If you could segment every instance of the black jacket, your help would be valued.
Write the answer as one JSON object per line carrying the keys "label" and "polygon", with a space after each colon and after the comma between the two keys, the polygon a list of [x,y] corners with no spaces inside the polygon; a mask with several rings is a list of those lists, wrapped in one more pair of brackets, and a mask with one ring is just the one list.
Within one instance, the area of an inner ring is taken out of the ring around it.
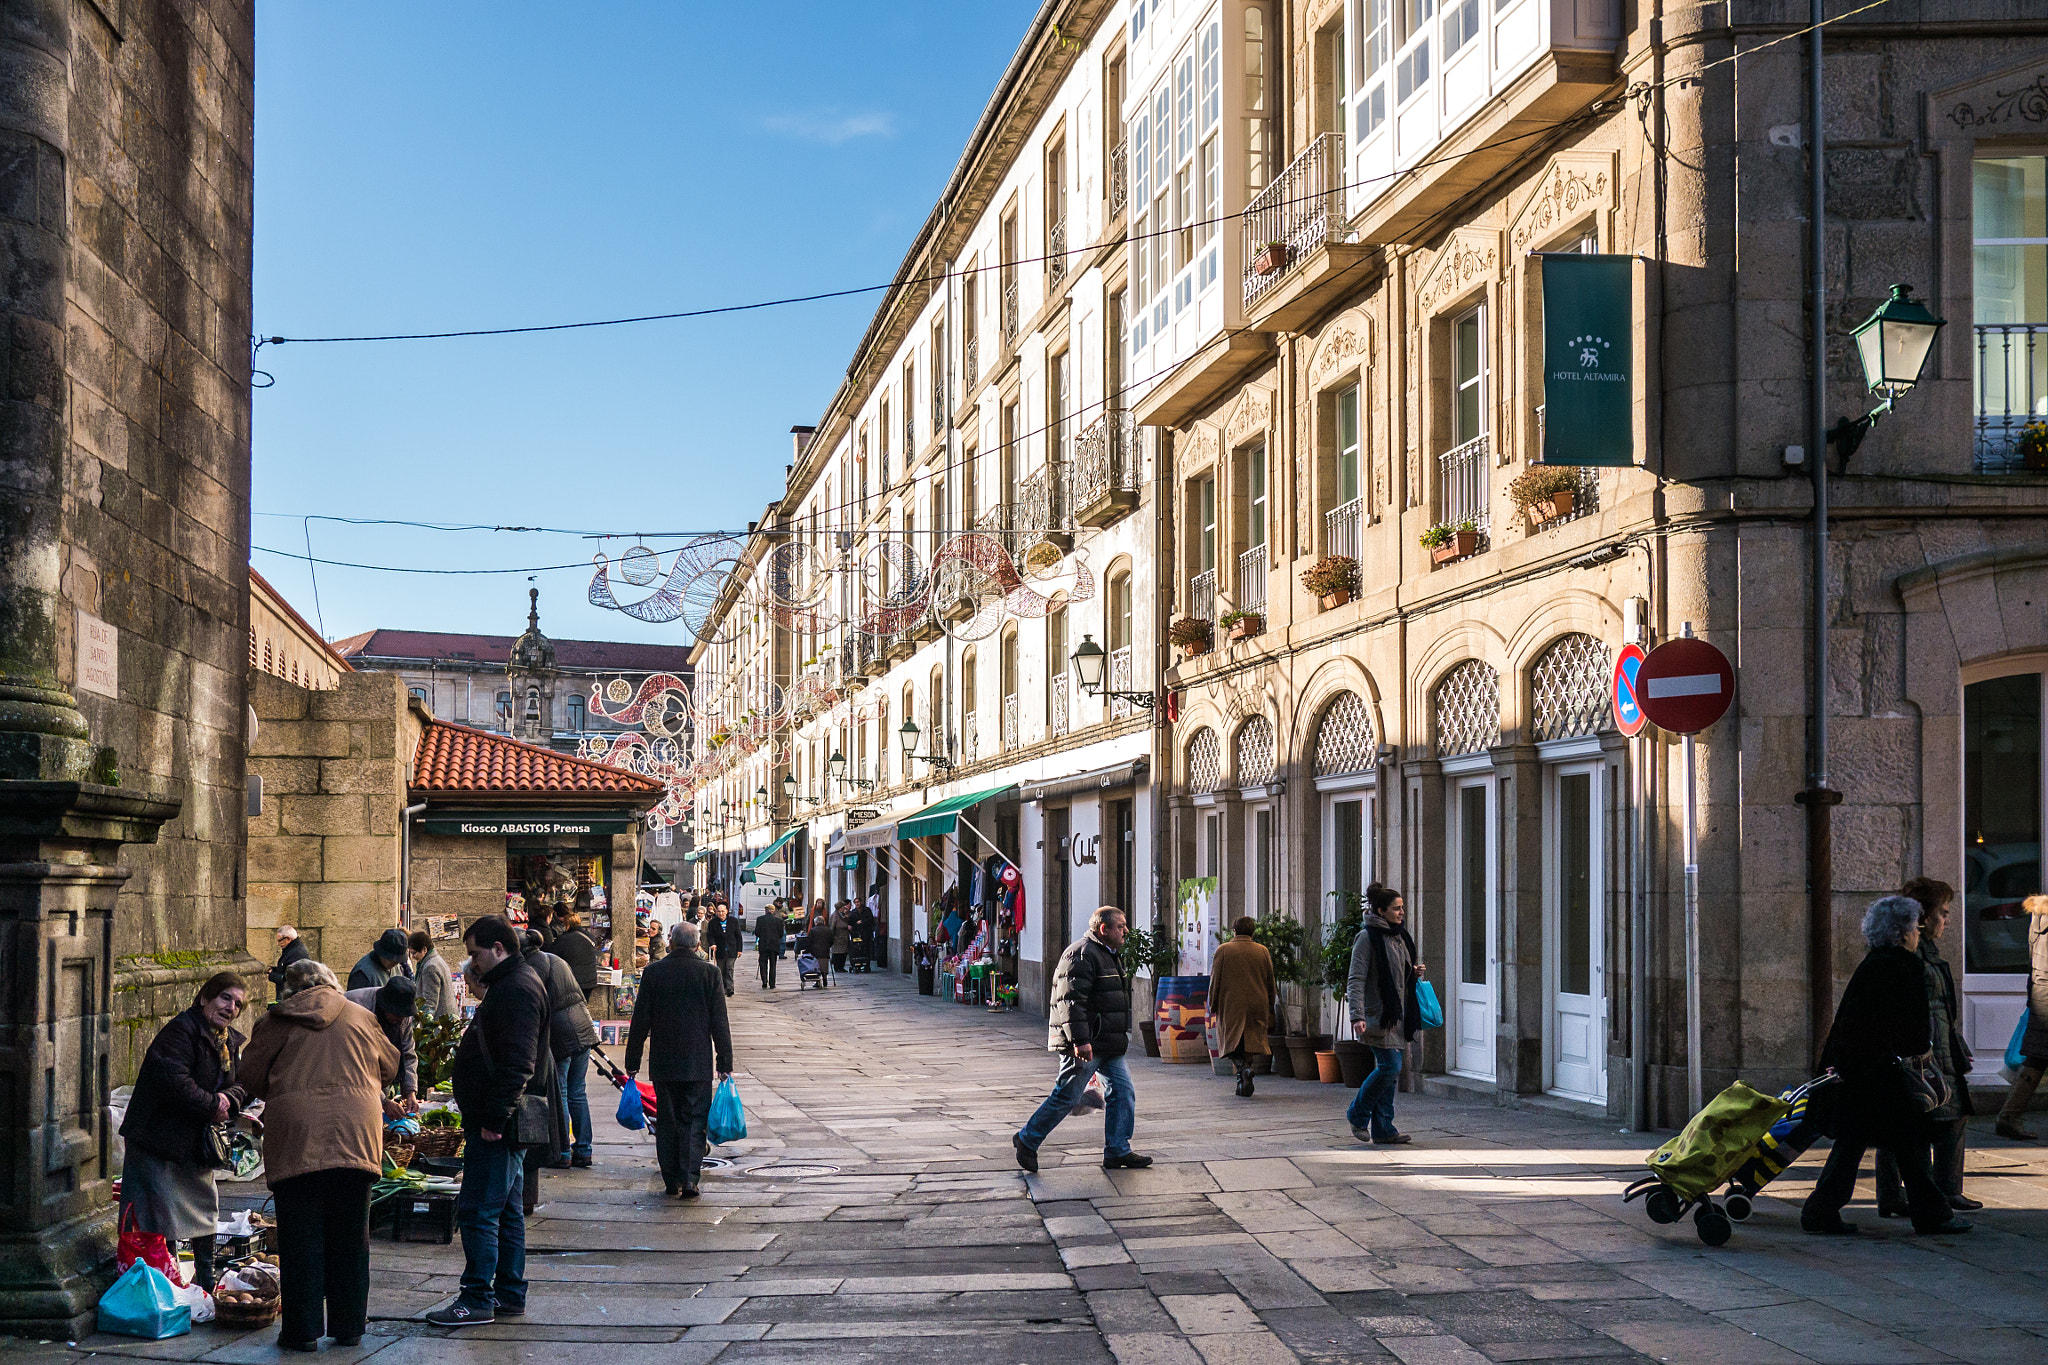
{"label": "black jacket", "polygon": [[718,968],[689,953],[674,953],[648,966],[642,973],[628,1038],[625,1067],[630,1074],[639,1072],[644,1044],[652,1038],[649,1079],[656,1082],[704,1081],[711,1079],[714,1059],[718,1073],[729,1073],[734,1065],[722,976]]}
{"label": "black jacket", "polygon": [[486,992],[460,1042],[452,1066],[452,1085],[465,1129],[505,1133],[516,1100],[521,1092],[546,1096],[553,1090],[553,1069],[547,1042],[550,1015],[545,987],[533,970],[517,957],[510,957],[481,979]]}
{"label": "black jacket", "polygon": [[1128,1049],[1131,1020],[1130,989],[1117,954],[1091,934],[1067,947],[1056,967],[1050,1001],[1049,1050],[1068,1055],[1081,1045],[1089,1045],[1098,1060],[1123,1056]]}
{"label": "black jacket", "polygon": [[1835,1067],[1843,1083],[1815,1091],[1816,1119],[1830,1136],[1856,1138],[1886,1147],[1925,1141],[1926,1120],[1914,1105],[1896,1059],[1919,1056],[1930,1051],[1930,1019],[1925,968],[1918,954],[1899,947],[1873,948],[1859,965],[1844,993],[1820,1060],[1821,1067]]}
{"label": "black jacket", "polygon": [[783,948],[787,923],[780,914],[770,910],[763,913],[755,923],[756,946],[760,953],[772,956],[779,955]]}
{"label": "black jacket", "polygon": [[577,985],[586,997],[597,988],[599,967],[596,944],[582,927],[567,930],[555,939],[547,950],[567,963]]}
{"label": "black jacket", "polygon": [[231,1027],[225,1035],[231,1064],[224,1068],[212,1033],[196,1005],[170,1019],[154,1038],[142,1063],[120,1133],[127,1143],[164,1160],[203,1165],[206,1159],[204,1141],[206,1129],[212,1125],[219,1095],[229,1093],[234,1108],[240,1108],[247,1096],[230,1082],[244,1039]]}
{"label": "black jacket", "polygon": [[723,922],[713,913],[703,921],[702,934],[704,948],[719,960],[737,958],[743,949],[743,927],[737,914],[729,911]]}
{"label": "black jacket", "polygon": [[577,986],[571,969],[564,960],[544,950],[536,950],[525,955],[525,962],[541,980],[546,991],[550,1015],[549,1043],[552,1056],[558,1063],[575,1053],[597,1044],[598,1035],[581,990]]}
{"label": "black jacket", "polygon": [[293,963],[311,957],[302,939],[294,937],[281,952],[277,963],[266,975],[272,984],[281,988],[284,983],[286,969]]}

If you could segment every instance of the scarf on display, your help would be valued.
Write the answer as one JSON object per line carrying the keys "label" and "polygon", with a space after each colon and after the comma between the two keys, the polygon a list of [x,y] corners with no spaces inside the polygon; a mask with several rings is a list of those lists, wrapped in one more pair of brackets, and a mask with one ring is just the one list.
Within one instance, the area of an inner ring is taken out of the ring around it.
{"label": "scarf on display", "polygon": [[1013,933],[1022,933],[1025,921],[1025,899],[1021,872],[1015,865],[1005,863],[997,879],[1000,887],[999,899],[1003,914]]}

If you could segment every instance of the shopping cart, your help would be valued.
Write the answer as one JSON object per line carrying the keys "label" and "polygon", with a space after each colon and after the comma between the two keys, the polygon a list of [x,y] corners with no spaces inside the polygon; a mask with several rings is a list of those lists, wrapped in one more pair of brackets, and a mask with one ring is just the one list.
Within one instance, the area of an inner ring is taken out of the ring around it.
{"label": "shopping cart", "polygon": [[634,1085],[639,1092],[648,1132],[652,1135],[657,1118],[657,1106],[654,1088],[651,1084],[635,1080],[609,1061],[601,1046],[593,1045],[590,1049],[591,1058],[600,1073],[617,1089],[623,1092],[628,1083]]}
{"label": "shopping cart", "polygon": [[796,960],[799,972],[800,990],[806,983],[823,989],[825,983],[822,964],[819,958],[806,950],[799,954]]}
{"label": "shopping cart", "polygon": [[[1652,1174],[1632,1184],[1625,1193],[1625,1202],[1644,1197],[1646,1213],[1654,1223],[1671,1224],[1692,1212],[1698,1238],[1709,1246],[1722,1246],[1732,1237],[1733,1225],[1750,1217],[1756,1195],[1811,1146],[1821,1134],[1808,1115],[1811,1093],[1840,1079],[1831,1068],[1816,1078],[1771,1097],[1739,1081],[1713,1098],[1677,1136],[1646,1159]],[[1728,1193],[1718,1205],[1712,1193],[1726,1184]]]}

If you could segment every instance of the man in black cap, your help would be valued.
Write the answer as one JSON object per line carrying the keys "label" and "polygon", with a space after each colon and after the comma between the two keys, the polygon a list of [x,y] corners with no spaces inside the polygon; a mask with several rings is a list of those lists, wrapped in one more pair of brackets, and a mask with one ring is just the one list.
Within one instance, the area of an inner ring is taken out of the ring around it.
{"label": "man in black cap", "polygon": [[408,963],[408,935],[404,929],[394,926],[384,930],[370,951],[363,956],[349,973],[346,990],[353,991],[367,987],[380,987],[395,976],[410,978]]}
{"label": "man in black cap", "polygon": [[345,991],[345,998],[371,1011],[388,1039],[399,1052],[399,1101],[384,1100],[385,1115],[392,1118],[418,1112],[418,1063],[414,1037],[416,990],[414,980],[405,976],[395,976],[380,986]]}

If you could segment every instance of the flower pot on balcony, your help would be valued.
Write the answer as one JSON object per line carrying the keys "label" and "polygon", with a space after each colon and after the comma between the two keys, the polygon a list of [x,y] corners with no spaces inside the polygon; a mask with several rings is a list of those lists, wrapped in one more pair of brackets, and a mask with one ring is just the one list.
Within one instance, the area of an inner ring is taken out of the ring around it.
{"label": "flower pot on balcony", "polygon": [[1243,640],[1263,631],[1264,624],[1262,615],[1255,614],[1232,622],[1229,631],[1229,638],[1233,640]]}
{"label": "flower pot on balcony", "polygon": [[1206,653],[1210,647],[1208,642],[1197,644],[1182,644],[1184,658],[1192,659]]}
{"label": "flower pot on balcony", "polygon": [[1347,605],[1351,601],[1352,595],[1348,590],[1340,590],[1335,592],[1320,595],[1319,600],[1321,608],[1327,611]]}
{"label": "flower pot on balcony", "polygon": [[1441,564],[1465,557],[1473,553],[1477,546],[1477,531],[1459,531],[1454,533],[1448,541],[1432,548],[1432,555],[1434,563]]}
{"label": "flower pot on balcony", "polygon": [[1253,260],[1254,273],[1262,276],[1276,273],[1288,263],[1289,251],[1285,244],[1277,242],[1267,243]]}
{"label": "flower pot on balcony", "polygon": [[1575,507],[1576,496],[1573,491],[1563,490],[1529,503],[1524,509],[1532,528],[1538,528],[1550,522],[1570,515]]}

